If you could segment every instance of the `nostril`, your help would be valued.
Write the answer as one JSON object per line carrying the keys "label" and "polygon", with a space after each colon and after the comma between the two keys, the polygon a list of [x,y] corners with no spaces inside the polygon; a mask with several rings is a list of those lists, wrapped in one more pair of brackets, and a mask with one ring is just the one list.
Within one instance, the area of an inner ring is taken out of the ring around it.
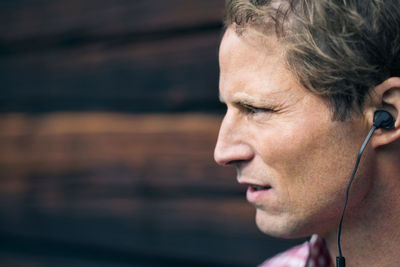
{"label": "nostril", "polygon": [[223,165],[226,166],[230,166],[239,164],[244,162],[244,160],[232,160],[227,162]]}

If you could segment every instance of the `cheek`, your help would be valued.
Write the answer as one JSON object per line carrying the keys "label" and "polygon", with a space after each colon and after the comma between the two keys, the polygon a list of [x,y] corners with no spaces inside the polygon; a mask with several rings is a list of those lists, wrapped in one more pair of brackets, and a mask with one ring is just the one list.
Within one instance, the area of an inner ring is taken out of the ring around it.
{"label": "cheek", "polygon": [[292,183],[303,183],[308,177],[304,177],[300,174],[307,172],[311,172],[314,176],[323,170],[322,165],[325,165],[327,157],[333,147],[338,147],[334,143],[328,136],[327,132],[320,129],[301,125],[292,125],[291,127],[287,126],[282,130],[269,129],[263,138],[258,140],[260,144],[258,151],[263,160],[266,165],[274,170],[278,173],[290,179]]}
{"label": "cheek", "polygon": [[326,127],[311,127],[310,125],[304,126],[297,125],[296,127],[288,128],[279,133],[274,133],[270,130],[269,136],[262,138],[265,140],[259,151],[265,165],[277,184],[277,188],[281,194],[286,195],[286,201],[290,201],[294,204],[298,202],[304,203],[310,201],[309,205],[314,205],[312,202],[318,199],[324,202],[336,201],[341,196],[353,167],[353,163],[356,149],[347,147],[349,142],[333,131]]}

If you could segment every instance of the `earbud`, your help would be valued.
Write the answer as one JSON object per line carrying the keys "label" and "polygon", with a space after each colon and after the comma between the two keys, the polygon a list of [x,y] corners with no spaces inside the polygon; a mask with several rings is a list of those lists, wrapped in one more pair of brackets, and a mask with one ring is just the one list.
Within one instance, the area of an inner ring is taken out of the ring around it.
{"label": "earbud", "polygon": [[389,130],[394,129],[395,121],[394,117],[388,112],[383,110],[376,110],[374,114],[374,120],[373,125],[377,128],[375,129],[381,128]]}

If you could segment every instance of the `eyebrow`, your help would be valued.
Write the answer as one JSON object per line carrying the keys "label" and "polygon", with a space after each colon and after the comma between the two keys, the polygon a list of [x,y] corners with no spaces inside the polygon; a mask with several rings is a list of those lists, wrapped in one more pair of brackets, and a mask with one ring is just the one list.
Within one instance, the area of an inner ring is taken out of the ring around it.
{"label": "eyebrow", "polygon": [[[238,105],[244,106],[248,105],[249,106],[257,107],[276,108],[284,106],[284,103],[282,103],[279,94],[283,92],[275,91],[277,92],[271,92],[269,96],[270,97],[255,97],[244,92],[237,92],[233,95],[231,100],[229,101],[231,102]],[[221,94],[219,92],[218,96],[221,103],[226,104],[226,103]]]}
{"label": "eyebrow", "polygon": [[260,97],[255,97],[243,92],[238,92],[233,95],[233,102],[236,103],[244,105],[259,106],[269,106],[272,104],[271,101],[259,98]]}
{"label": "eyebrow", "polygon": [[[234,94],[232,101],[234,103],[242,105],[256,105],[260,106],[265,105],[270,105],[270,103],[266,101],[261,100],[260,98],[256,98],[246,93],[242,92],[238,92]],[[219,92],[218,97],[220,102],[224,104],[225,104],[225,101],[220,93]]]}

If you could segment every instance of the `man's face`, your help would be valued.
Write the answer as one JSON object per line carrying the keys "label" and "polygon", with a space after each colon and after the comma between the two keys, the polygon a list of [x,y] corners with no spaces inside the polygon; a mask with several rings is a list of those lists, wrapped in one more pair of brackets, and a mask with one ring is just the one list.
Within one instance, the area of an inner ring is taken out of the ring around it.
{"label": "man's face", "polygon": [[[295,77],[284,65],[284,56],[278,43],[272,38],[263,41],[248,29],[244,35],[239,37],[231,26],[224,35],[220,49],[220,98],[227,106],[227,112],[222,123],[215,151],[215,160],[222,165],[234,165],[237,169],[237,182],[248,186],[247,198],[256,208],[256,221],[259,228],[269,234],[282,237],[299,237],[316,233],[323,234],[336,228],[340,212],[343,206],[345,188],[352,170],[357,152],[368,130],[367,125],[361,116],[344,122],[332,121],[332,113],[324,100],[308,91],[298,83]],[[368,157],[363,160],[359,170],[360,179],[356,179],[352,192],[349,210],[358,208],[371,186],[371,180],[366,174],[371,161]]]}

